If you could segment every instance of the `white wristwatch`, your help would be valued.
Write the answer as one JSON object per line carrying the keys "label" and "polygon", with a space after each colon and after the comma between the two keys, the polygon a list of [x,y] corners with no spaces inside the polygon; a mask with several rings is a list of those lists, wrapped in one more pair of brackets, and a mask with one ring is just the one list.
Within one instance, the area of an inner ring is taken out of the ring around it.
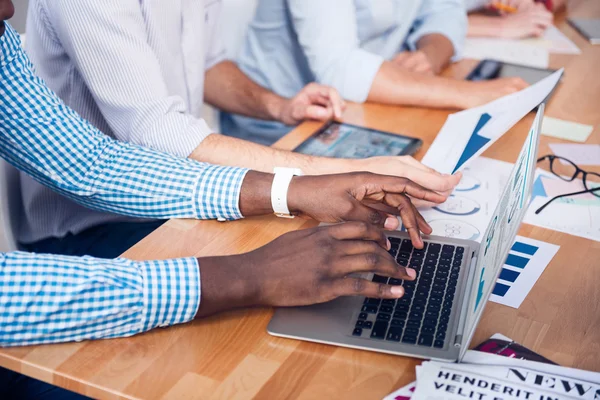
{"label": "white wristwatch", "polygon": [[303,174],[301,170],[297,168],[274,167],[274,177],[271,190],[271,201],[273,210],[276,216],[284,218],[294,218],[295,216],[290,214],[288,207],[287,199],[288,189],[291,181],[294,176],[302,176]]}

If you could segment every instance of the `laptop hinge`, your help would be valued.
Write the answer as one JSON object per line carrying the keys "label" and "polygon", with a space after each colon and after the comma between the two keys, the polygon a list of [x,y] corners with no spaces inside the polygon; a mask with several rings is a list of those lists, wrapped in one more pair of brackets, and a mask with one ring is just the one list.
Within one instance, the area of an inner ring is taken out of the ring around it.
{"label": "laptop hinge", "polygon": [[471,289],[473,284],[474,276],[477,263],[477,256],[475,256],[475,252],[473,252],[468,271],[468,275],[464,293],[463,300],[459,316],[459,323],[457,329],[457,333],[454,340],[454,347],[460,347],[462,343],[465,326],[467,319],[467,313],[468,305],[470,298]]}
{"label": "laptop hinge", "polygon": [[454,345],[454,347],[458,347],[457,348],[461,346],[463,335],[461,334],[459,334],[455,336]]}

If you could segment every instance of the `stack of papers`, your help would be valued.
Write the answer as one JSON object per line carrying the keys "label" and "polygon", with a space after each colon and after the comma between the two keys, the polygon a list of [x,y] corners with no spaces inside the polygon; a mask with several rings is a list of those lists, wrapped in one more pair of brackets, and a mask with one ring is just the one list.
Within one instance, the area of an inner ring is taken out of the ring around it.
{"label": "stack of papers", "polygon": [[567,37],[559,30],[555,26],[551,26],[546,31],[542,37],[538,38],[520,40],[516,39],[472,38],[466,40],[463,56],[467,58],[480,59],[491,59],[516,64],[539,68],[549,68],[549,53],[566,54],[580,54],[581,50]]}
{"label": "stack of papers", "polygon": [[551,399],[594,400],[600,398],[600,373],[591,372],[549,364],[496,355],[477,351],[468,351],[463,362],[458,364],[430,361],[417,367],[417,381],[385,398],[385,400],[436,400],[440,399],[455,400],[473,399],[482,400],[518,400]]}
{"label": "stack of papers", "polygon": [[517,40],[496,39],[482,38],[468,38],[465,43],[463,54],[463,58],[469,58],[478,60],[489,59],[537,68],[547,69],[549,65],[549,52],[546,47],[533,45],[529,43],[523,43]]}

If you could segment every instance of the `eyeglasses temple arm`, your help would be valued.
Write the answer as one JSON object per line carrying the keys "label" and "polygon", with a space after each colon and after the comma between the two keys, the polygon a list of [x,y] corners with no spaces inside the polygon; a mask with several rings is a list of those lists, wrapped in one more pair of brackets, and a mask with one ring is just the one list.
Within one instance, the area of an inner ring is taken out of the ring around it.
{"label": "eyeglasses temple arm", "polygon": [[540,213],[549,205],[554,201],[561,198],[584,194],[587,193],[592,193],[598,191],[600,191],[600,187],[595,188],[582,191],[571,193],[556,196],[547,202],[542,206],[535,211],[536,215]]}

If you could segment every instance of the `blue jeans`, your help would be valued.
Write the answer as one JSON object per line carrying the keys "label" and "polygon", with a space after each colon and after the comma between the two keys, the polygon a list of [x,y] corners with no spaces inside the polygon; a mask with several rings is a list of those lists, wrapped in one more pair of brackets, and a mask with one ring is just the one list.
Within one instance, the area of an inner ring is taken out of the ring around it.
{"label": "blue jeans", "polygon": [[[87,255],[102,258],[115,258],[119,256],[150,233],[162,225],[165,221],[151,221],[136,223],[111,223],[90,228],[76,235],[70,234],[63,238],[50,238],[32,244],[20,245],[23,250],[31,252],[79,256]],[[87,400],[87,397],[77,394],[0,367],[0,399],[30,400]]]}
{"label": "blue jeans", "polygon": [[86,255],[101,258],[106,258],[110,259],[118,257],[127,250],[163,224],[164,220],[159,221],[139,222],[124,222],[112,223],[96,226],[88,229],[76,235],[69,234],[63,238],[49,238],[30,244],[21,244],[20,247],[25,251],[37,253],[56,254],[74,256],[82,256]]}
{"label": "blue jeans", "polygon": [[0,399],[13,400],[89,400],[88,397],[63,389],[0,367]]}

